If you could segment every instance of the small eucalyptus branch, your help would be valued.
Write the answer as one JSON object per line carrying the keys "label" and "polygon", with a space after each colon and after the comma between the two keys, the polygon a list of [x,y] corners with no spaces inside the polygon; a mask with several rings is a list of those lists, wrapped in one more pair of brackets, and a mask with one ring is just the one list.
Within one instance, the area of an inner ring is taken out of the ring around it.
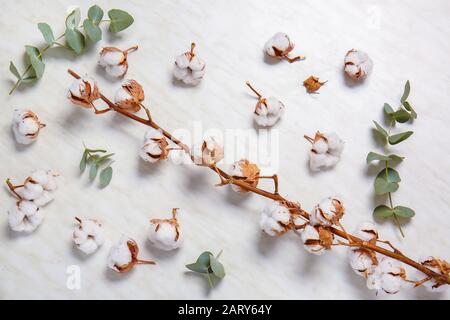
{"label": "small eucalyptus branch", "polygon": [[[448,272],[444,273],[439,273],[412,259],[404,255],[387,241],[383,240],[381,242],[388,245],[389,248],[382,247],[371,241],[365,241],[358,237],[351,234],[347,233],[343,227],[339,229],[332,226],[322,227],[325,231],[330,233],[343,239],[339,244],[346,244],[347,246],[358,247],[365,250],[378,253],[404,263],[422,272],[429,278],[427,281],[431,280],[435,281],[438,285],[446,285],[450,284],[450,276]],[[253,186],[241,179],[236,179],[232,176],[215,165],[203,166],[209,168],[218,175],[222,182],[224,181],[228,184],[236,185],[245,190],[278,202],[285,206],[293,216],[297,216],[307,223],[300,226],[291,223],[285,226],[285,231],[293,230],[297,230],[305,227],[310,221],[311,214],[301,208],[300,204],[286,199],[278,193],[278,179],[275,175],[273,178],[276,186],[276,191],[272,192]],[[180,148],[194,160],[194,155],[189,147],[174,137],[167,131],[163,129],[151,119],[150,110],[146,109],[147,118],[143,118],[124,110],[120,108],[99,92],[100,99],[107,105],[107,108],[133,120],[150,127],[161,131],[165,137],[180,147]],[[75,79],[80,79],[80,76],[72,70],[67,70]],[[334,244],[330,243],[330,246]]]}

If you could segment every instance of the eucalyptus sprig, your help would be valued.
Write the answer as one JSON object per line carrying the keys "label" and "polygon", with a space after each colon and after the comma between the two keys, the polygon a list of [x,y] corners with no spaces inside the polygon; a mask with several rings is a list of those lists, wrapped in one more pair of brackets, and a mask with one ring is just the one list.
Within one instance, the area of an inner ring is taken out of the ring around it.
{"label": "eucalyptus sprig", "polygon": [[220,251],[215,257],[210,251],[205,251],[197,258],[196,262],[191,264],[187,264],[186,267],[190,270],[198,273],[205,274],[208,280],[208,282],[211,288],[220,280],[225,277],[225,271],[224,267],[218,260],[223,251]]}
{"label": "eucalyptus sprig", "polygon": [[110,158],[115,154],[113,153],[107,153],[107,151],[103,149],[90,149],[84,146],[84,150],[79,166],[81,173],[83,173],[88,165],[90,166],[89,173],[89,178],[94,181],[100,169],[100,185],[102,188],[108,186],[112,178],[113,172],[111,165],[114,161]]}
{"label": "eucalyptus sprig", "polygon": [[[43,54],[48,50],[55,47],[61,47],[72,51],[78,54],[82,53],[88,42],[95,43],[102,39],[102,31],[99,25],[105,22],[109,22],[109,31],[113,33],[119,32],[129,27],[134,21],[133,17],[128,13],[122,10],[116,9],[112,9],[108,11],[109,19],[103,20],[104,12],[98,5],[94,5],[89,8],[87,17],[81,25],[81,13],[79,8],[75,9],[68,14],[65,20],[65,30],[63,34],[55,37],[51,27],[46,23],[38,23],[38,28],[42,34],[46,44],[42,49],[29,45],[25,45],[25,50],[26,58],[29,64],[21,74],[14,63],[10,62],[9,70],[17,79],[9,94],[11,94],[22,84],[26,84],[34,82],[40,79],[43,75],[45,69],[45,65],[42,58]],[[65,42],[61,42],[64,37]]]}
{"label": "eucalyptus sprig", "polygon": [[381,136],[384,146],[384,154],[369,152],[366,159],[367,165],[374,161],[384,162],[384,167],[377,175],[374,183],[375,193],[378,195],[388,194],[389,205],[383,204],[376,207],[373,212],[374,216],[381,218],[385,218],[392,217],[395,221],[403,237],[405,237],[397,217],[412,218],[415,214],[414,210],[405,206],[393,206],[392,193],[398,190],[401,179],[399,173],[389,165],[393,162],[399,162],[404,160],[404,157],[394,154],[389,154],[388,149],[390,145],[395,145],[409,138],[413,133],[413,131],[406,131],[394,134],[391,134],[391,131],[394,127],[396,123],[404,123],[417,118],[417,114],[408,100],[410,92],[410,83],[408,79],[405,85],[403,94],[400,100],[400,105],[395,111],[390,105],[385,103],[383,108],[385,117],[389,128],[385,128],[375,121],[374,122],[376,132]]}

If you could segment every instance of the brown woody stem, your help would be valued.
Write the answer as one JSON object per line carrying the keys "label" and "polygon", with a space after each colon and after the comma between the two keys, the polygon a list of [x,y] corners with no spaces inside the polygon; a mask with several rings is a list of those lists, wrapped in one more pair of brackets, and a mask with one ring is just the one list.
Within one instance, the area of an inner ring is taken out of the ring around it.
{"label": "brown woody stem", "polygon": [[9,178],[6,181],[6,183],[11,192],[20,200],[22,200],[22,197],[14,190],[17,188],[24,187],[24,185],[18,185],[14,186],[11,182]]}
{"label": "brown woody stem", "polygon": [[262,97],[262,95],[251,85],[249,81],[247,81],[246,84],[258,97],[260,100]]}
{"label": "brown woody stem", "polygon": [[[348,241],[350,246],[357,246],[375,252],[402,262],[422,272],[429,277],[439,283],[450,285],[450,276],[438,273],[432,270],[400,253],[395,249],[392,251],[376,245],[367,242],[342,230],[329,226],[329,230],[335,235]],[[235,179],[221,169],[215,166],[208,166],[211,170],[215,172],[222,178],[230,183],[238,186],[248,191],[273,200],[288,203],[294,203],[276,193],[272,193],[265,190],[254,187],[244,181]],[[193,158],[189,147],[174,137],[151,120],[147,120],[126,111],[122,110],[100,93],[101,99],[113,110],[133,120],[141,123],[145,125],[161,131],[166,137],[179,146],[188,154]],[[295,210],[308,221],[309,219],[309,214],[298,206]],[[78,79],[80,76],[70,69],[67,71],[74,77]],[[153,261],[138,260],[138,263],[147,263],[154,264]],[[248,82],[248,86],[254,91]]]}
{"label": "brown woody stem", "polygon": [[284,56],[286,60],[290,62],[291,63],[299,60],[303,60],[307,57],[301,55],[294,57],[290,58],[292,57],[288,57],[287,55],[285,56]]}

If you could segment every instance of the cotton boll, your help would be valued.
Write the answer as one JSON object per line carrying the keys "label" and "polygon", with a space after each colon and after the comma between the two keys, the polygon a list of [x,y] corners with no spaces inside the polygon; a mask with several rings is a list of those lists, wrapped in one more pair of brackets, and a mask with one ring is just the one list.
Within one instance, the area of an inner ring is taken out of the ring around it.
{"label": "cotton boll", "polygon": [[287,34],[280,32],[278,32],[273,36],[265,43],[264,50],[267,55],[274,57],[281,58],[286,56],[293,50],[295,45],[289,38]]}
{"label": "cotton boll", "polygon": [[132,253],[130,249],[130,244],[135,242],[133,240],[125,236],[122,236],[118,243],[112,247],[107,259],[107,263],[108,267],[117,272],[125,272],[132,268],[133,257]]}
{"label": "cotton boll", "polygon": [[98,64],[103,67],[104,67],[107,74],[113,77],[118,78],[124,77],[128,70],[128,53],[137,50],[138,46],[135,46],[123,51],[123,50],[113,47],[104,47],[99,54],[98,60]]}
{"label": "cotton boll", "polygon": [[186,84],[195,86],[200,83],[205,73],[206,64],[193,52],[195,45],[193,42],[191,46],[191,51],[182,54],[176,57],[174,67],[173,74],[176,79],[181,81]]}
{"label": "cotton boll", "polygon": [[375,253],[362,248],[349,248],[348,255],[349,262],[351,267],[355,272],[357,274],[367,278],[369,274],[373,273],[373,268],[378,264]]}
{"label": "cotton boll", "polygon": [[[450,274],[450,264],[446,261],[433,256],[424,257],[420,258],[419,262],[426,267],[439,274],[448,275]],[[443,292],[448,289],[448,285],[444,284],[439,286],[436,281],[432,280],[427,281],[422,284],[427,290],[427,291],[437,293]],[[419,281],[428,277],[426,275],[418,270],[416,276]]]}
{"label": "cotton boll", "polygon": [[224,155],[224,151],[223,146],[216,138],[212,137],[206,137],[202,142],[199,147],[194,152],[194,157],[196,165],[214,165],[223,159]]}
{"label": "cotton boll", "polygon": [[335,133],[327,133],[323,134],[318,131],[315,135],[315,137],[311,138],[305,135],[305,138],[312,143],[310,154],[309,164],[311,171],[317,171],[334,167],[339,161],[343,150],[344,145],[344,141]]}
{"label": "cotton boll", "polygon": [[264,208],[261,214],[260,222],[260,226],[263,231],[267,234],[271,236],[278,236],[288,231],[291,220],[291,215],[289,209],[278,201],[273,201]]}
{"label": "cotton boll", "polygon": [[148,235],[149,240],[158,248],[162,250],[168,251],[176,249],[180,247],[183,241],[183,237],[180,228],[176,215],[177,215],[178,209],[173,209],[172,213],[173,215],[171,219],[154,219],[150,220],[150,229]]}
{"label": "cotton boll", "polygon": [[42,194],[44,190],[42,185],[32,181],[30,181],[25,183],[23,188],[20,192],[22,197],[26,200],[33,200],[39,198]]}
{"label": "cotton boll", "polygon": [[87,108],[92,108],[92,102],[99,98],[100,98],[99,90],[97,84],[95,80],[87,76],[86,76],[79,79],[75,79],[72,83],[69,89],[68,97],[73,103],[81,106]]}
{"label": "cotton boll", "polygon": [[285,107],[283,103],[277,99],[273,97],[265,98],[259,100],[256,106],[254,113],[254,119],[257,124],[261,126],[268,127],[272,126],[284,115]]}
{"label": "cotton boll", "polygon": [[120,109],[134,113],[139,111],[141,108],[141,104],[145,97],[143,88],[139,83],[134,80],[125,80],[122,84],[120,88],[116,91],[115,98],[115,103]]}
{"label": "cotton boll", "polygon": [[406,273],[404,269],[398,261],[387,257],[382,257],[377,266],[373,268],[373,272],[367,277],[367,288],[384,292],[390,294],[395,294],[405,285]]}
{"label": "cotton boll", "polygon": [[[241,180],[247,183],[253,187],[256,187],[258,184],[260,171],[259,167],[255,164],[251,163],[246,159],[242,159],[235,162],[232,166],[230,174],[234,179]],[[239,192],[248,192],[239,186],[231,184],[231,186],[234,191]]]}
{"label": "cotton boll", "polygon": [[41,195],[37,198],[36,197],[33,201],[38,207],[42,207],[46,205],[54,199],[52,195],[49,191],[45,190],[44,190]]}
{"label": "cotton boll", "polygon": [[169,152],[167,139],[164,136],[161,131],[151,128],[145,134],[144,142],[139,150],[140,157],[144,160],[151,163],[155,163],[159,161],[167,158]]}
{"label": "cotton boll", "polygon": [[8,212],[8,219],[10,228],[14,231],[21,232],[30,232],[35,230],[43,221],[44,217],[42,209],[38,208],[36,204],[31,201],[25,200],[21,200],[12,207]]}
{"label": "cotton boll", "polygon": [[344,142],[337,134],[333,132],[334,133],[326,133],[323,135],[328,145],[328,150],[326,151],[332,155],[339,156],[340,156],[343,150],[344,144]]}
{"label": "cotton boll", "polygon": [[373,62],[365,52],[358,50],[353,49],[348,51],[345,57],[344,62],[345,64],[344,69],[345,73],[350,77],[355,80],[360,80],[368,76],[372,72],[373,66]]}
{"label": "cotton boll", "polygon": [[344,214],[345,210],[340,200],[335,198],[329,197],[324,199],[318,204],[316,206],[311,214],[310,219],[311,224],[314,225],[331,226],[337,223],[341,219]]}
{"label": "cotton boll", "polygon": [[35,141],[38,137],[41,128],[45,127],[45,124],[42,124],[36,114],[30,110],[16,109],[14,112],[13,117],[12,128],[16,141],[21,144],[29,144]]}
{"label": "cotton boll", "polygon": [[59,175],[59,173],[55,171],[51,170],[48,170],[47,173],[47,183],[43,184],[43,186],[44,190],[51,191],[53,191],[57,189],[57,179],[56,179]]}
{"label": "cotton boll", "polygon": [[81,220],[77,218],[77,220],[79,223],[75,228],[73,232],[73,240],[76,246],[87,255],[94,253],[100,246],[102,246],[105,240],[104,233],[103,229],[100,223],[95,220],[89,219],[85,219]]}
{"label": "cotton boll", "polygon": [[308,252],[316,255],[320,255],[331,248],[332,240],[333,242],[333,237],[332,233],[328,230],[324,229],[320,227],[315,227],[308,224],[304,228],[299,230],[300,235],[304,245],[304,247]]}

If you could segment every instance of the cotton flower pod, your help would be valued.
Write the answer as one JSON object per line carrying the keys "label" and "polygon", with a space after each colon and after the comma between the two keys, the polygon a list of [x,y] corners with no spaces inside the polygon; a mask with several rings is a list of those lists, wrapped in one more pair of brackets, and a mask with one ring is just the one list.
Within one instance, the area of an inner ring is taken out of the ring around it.
{"label": "cotton flower pod", "polygon": [[283,103],[277,99],[273,97],[269,97],[267,98],[261,98],[257,103],[254,112],[254,119],[257,124],[264,127],[270,127],[277,123],[284,114],[285,110],[285,107]]}
{"label": "cotton flower pod", "polygon": [[144,142],[139,151],[139,154],[143,160],[151,163],[155,163],[159,161],[167,158],[169,152],[168,148],[168,144],[167,140],[161,131],[151,128],[146,132]]}
{"label": "cotton flower pod", "polygon": [[373,272],[367,277],[367,288],[383,292],[390,294],[394,294],[398,292],[406,283],[405,281],[406,277],[406,272],[405,270],[398,261],[387,257],[382,257],[379,262],[378,265],[373,268]]}
{"label": "cotton flower pod", "polygon": [[145,95],[144,96],[144,91],[142,87],[139,83],[134,80],[125,80],[122,84],[120,88],[116,91],[115,98],[115,104],[121,109],[134,113],[138,112],[141,108],[141,103],[144,99]]}
{"label": "cotton flower pod", "polygon": [[38,198],[42,195],[44,190],[42,185],[30,179],[27,179],[22,190],[20,190],[20,193],[22,197],[26,200],[34,200]]}
{"label": "cotton flower pod", "polygon": [[107,259],[107,266],[113,270],[120,273],[124,273],[129,271],[133,268],[135,264],[154,264],[154,261],[148,261],[140,260],[137,258],[139,251],[138,246],[134,240],[125,236],[122,236],[118,243],[112,247]]}
{"label": "cotton flower pod", "polygon": [[305,227],[299,230],[305,249],[310,253],[318,255],[322,254],[327,250],[331,249],[332,244],[334,237],[332,233],[327,229],[323,228],[319,226],[312,226],[308,223]]}
{"label": "cotton flower pod", "polygon": [[378,261],[375,252],[367,250],[363,248],[349,248],[348,255],[349,262],[351,267],[355,272],[357,274],[362,276],[366,278],[372,273],[374,268],[378,263]]}
{"label": "cotton flower pod", "polygon": [[29,232],[33,231],[43,222],[44,216],[42,210],[34,202],[27,200],[19,200],[8,212],[8,219],[10,228],[14,231],[21,232]]}
{"label": "cotton flower pod", "polygon": [[[419,262],[426,267],[439,274],[444,275],[448,277],[450,274],[450,265],[447,261],[431,256],[421,258]],[[443,292],[448,289],[448,285],[436,282],[435,280],[431,279],[426,281],[422,284],[428,291],[433,292]],[[422,273],[423,272],[418,271],[420,280],[429,277]]]}
{"label": "cotton flower pod", "polygon": [[195,45],[193,42],[191,45],[191,51],[186,52],[176,57],[173,74],[176,79],[181,81],[186,84],[191,85],[197,85],[202,79],[205,73],[205,63],[193,52]]}
{"label": "cotton flower pod", "polygon": [[128,53],[137,50],[138,46],[135,46],[123,51],[123,50],[113,47],[104,47],[101,51],[98,58],[98,64],[106,69],[105,70],[110,76],[118,78],[124,77],[128,70]]}
{"label": "cotton flower pod", "polygon": [[358,50],[353,49],[348,51],[345,57],[344,62],[345,63],[344,68],[345,73],[351,78],[355,80],[360,80],[368,76],[372,72],[373,66],[373,62],[365,52]]}
{"label": "cotton flower pod", "polygon": [[323,134],[318,131],[315,135],[314,139],[309,137],[305,135],[305,138],[312,143],[312,147],[310,153],[310,159],[309,164],[312,171],[318,171],[322,169],[330,168],[334,166],[339,162],[343,149],[344,145],[344,141],[335,133],[329,133]]}
{"label": "cotton flower pod", "polygon": [[99,98],[100,98],[99,90],[97,84],[96,80],[86,76],[79,79],[75,79],[72,83],[69,89],[68,97],[73,103],[81,106],[87,108],[92,108],[92,102]]}
{"label": "cotton flower pod", "polygon": [[303,55],[292,58],[288,58],[288,54],[294,49],[295,45],[290,39],[286,33],[278,32],[273,36],[266,42],[264,48],[264,52],[268,55],[280,59],[286,59],[290,62],[295,62],[293,61],[304,59]]}
{"label": "cotton flower pod", "polygon": [[86,254],[88,255],[94,253],[105,241],[104,233],[103,229],[101,225],[98,221],[91,219],[84,219],[74,218],[78,221],[78,225],[74,229],[72,237],[76,247]]}
{"label": "cotton flower pod", "polygon": [[359,237],[360,239],[364,241],[375,245],[378,239],[378,232],[374,224],[369,222],[363,222],[365,223],[361,223],[356,229],[355,232],[355,236]]}
{"label": "cotton flower pod", "polygon": [[310,216],[310,223],[314,226],[319,225],[327,227],[337,224],[344,214],[345,209],[341,201],[335,198],[328,197],[324,199],[318,204],[316,206]]}
{"label": "cotton flower pod", "polygon": [[283,234],[288,231],[291,221],[291,216],[289,208],[288,208],[281,203],[277,201],[273,201],[266,206],[263,210],[261,214],[260,221],[260,226],[263,231],[267,234],[271,236],[278,236]]}
{"label": "cotton flower pod", "polygon": [[200,146],[200,150],[197,151],[195,157],[195,163],[199,165],[214,165],[223,159],[224,155],[224,150],[222,145],[213,137],[206,137],[203,141]]}
{"label": "cotton flower pod", "polygon": [[33,142],[37,139],[41,129],[45,127],[46,125],[40,122],[36,114],[30,110],[16,109],[14,112],[13,119],[12,128],[16,141],[21,144],[29,144]]}
{"label": "cotton flower pod", "polygon": [[154,219],[150,220],[150,229],[148,235],[148,239],[158,248],[162,250],[168,251],[176,249],[180,247],[183,241],[183,237],[180,231],[180,227],[176,216],[179,209],[174,208],[172,212],[172,219]]}
{"label": "cotton flower pod", "polygon": [[57,187],[57,183],[56,179],[59,175],[60,174],[55,171],[51,170],[44,171],[46,170],[35,170],[30,176],[27,180],[36,183],[40,184],[43,188],[44,190],[51,191],[55,190]]}
{"label": "cotton flower pod", "polygon": [[[245,182],[251,185],[252,187],[256,187],[258,184],[260,171],[259,167],[255,164],[251,163],[246,159],[242,159],[235,162],[232,166],[230,174],[235,180],[240,180]],[[249,192],[239,186],[231,184],[231,186],[234,191],[239,192]]]}

